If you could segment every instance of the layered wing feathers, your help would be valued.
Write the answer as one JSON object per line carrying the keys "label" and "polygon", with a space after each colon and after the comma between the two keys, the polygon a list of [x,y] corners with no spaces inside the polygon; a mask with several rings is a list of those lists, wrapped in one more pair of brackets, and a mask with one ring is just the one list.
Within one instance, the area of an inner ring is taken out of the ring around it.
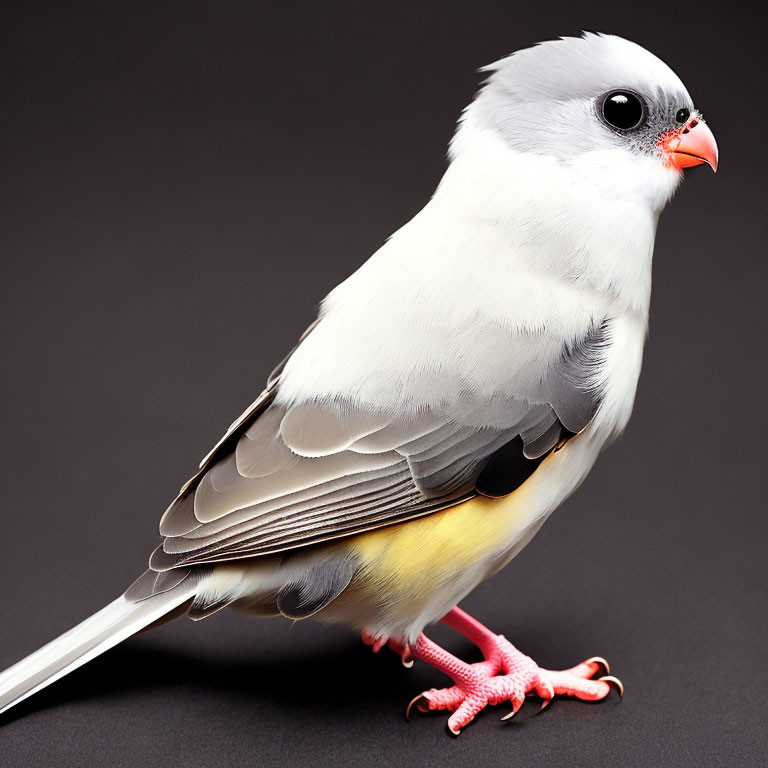
{"label": "layered wing feathers", "polygon": [[482,406],[463,410],[461,402],[403,412],[360,407],[340,398],[329,401],[303,401],[287,405],[275,401],[280,377],[273,378],[268,389],[230,429],[163,516],[160,529],[166,540],[152,555],[151,566],[157,570],[275,552],[397,523],[442,509],[477,494],[477,478],[497,451],[509,462],[511,442],[519,438],[519,461],[531,463],[530,472],[561,439],[584,428],[599,406],[599,393],[584,384],[601,351],[605,325],[592,330],[577,347],[565,348],[542,386],[543,401],[509,400],[501,404],[504,417],[493,427],[493,416],[500,411],[500,402],[488,402],[484,419]]}

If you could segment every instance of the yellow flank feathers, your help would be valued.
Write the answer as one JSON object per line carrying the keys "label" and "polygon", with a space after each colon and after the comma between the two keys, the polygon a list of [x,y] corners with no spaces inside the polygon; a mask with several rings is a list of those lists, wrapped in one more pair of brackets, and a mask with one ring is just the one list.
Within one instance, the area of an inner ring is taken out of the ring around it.
{"label": "yellow flank feathers", "polygon": [[423,583],[425,592],[432,593],[443,577],[449,577],[489,555],[502,550],[507,542],[511,543],[529,522],[527,499],[530,495],[525,484],[512,494],[497,500],[479,496],[437,513],[398,525],[361,534],[352,538],[349,543],[364,563],[364,589],[382,589],[389,593],[407,591],[410,599],[418,599],[421,591],[418,586]]}

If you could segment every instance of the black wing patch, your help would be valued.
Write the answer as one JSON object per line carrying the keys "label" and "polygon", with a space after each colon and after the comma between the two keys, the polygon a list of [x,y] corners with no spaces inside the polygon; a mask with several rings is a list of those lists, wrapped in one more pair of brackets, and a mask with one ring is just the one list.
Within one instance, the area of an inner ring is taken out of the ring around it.
{"label": "black wing patch", "polygon": [[534,472],[543,461],[552,453],[557,451],[571,438],[576,436],[557,422],[559,428],[558,435],[558,440],[555,446],[550,448],[544,453],[533,458],[528,457],[521,437],[517,436],[503,446],[492,455],[481,472],[476,482],[476,491],[481,495],[492,498],[501,498],[517,490]]}
{"label": "black wing patch", "polygon": [[518,435],[493,454],[481,472],[476,483],[476,489],[479,494],[493,498],[498,498],[508,495],[518,488],[529,478],[544,459],[548,453],[533,459],[526,458],[523,451],[524,447],[522,438]]}

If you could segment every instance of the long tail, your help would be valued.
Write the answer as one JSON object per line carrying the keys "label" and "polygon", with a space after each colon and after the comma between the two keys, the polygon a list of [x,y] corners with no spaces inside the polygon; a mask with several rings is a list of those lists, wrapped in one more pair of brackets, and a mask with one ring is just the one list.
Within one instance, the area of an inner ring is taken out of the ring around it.
{"label": "long tail", "polygon": [[182,608],[194,598],[202,572],[180,569],[160,574],[152,571],[145,572],[123,595],[89,618],[0,674],[0,713],[6,710],[136,633],[163,618],[176,609]]}

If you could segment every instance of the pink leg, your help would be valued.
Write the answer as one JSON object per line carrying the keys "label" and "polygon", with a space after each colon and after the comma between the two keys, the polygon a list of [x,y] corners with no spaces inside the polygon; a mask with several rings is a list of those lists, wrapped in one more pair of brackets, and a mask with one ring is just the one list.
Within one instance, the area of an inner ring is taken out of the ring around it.
{"label": "pink leg", "polygon": [[[554,671],[539,668],[540,683],[536,692],[547,704],[555,694],[574,696],[584,700],[600,700],[607,696],[612,686],[616,687],[620,694],[623,694],[623,685],[615,678],[608,675],[610,668],[607,661],[601,657],[593,657],[568,670]],[[454,629],[468,639],[482,651],[489,668],[493,669],[492,675],[502,670],[510,675],[525,660],[532,661],[519,651],[502,635],[497,635],[457,606],[442,618],[441,622]],[[600,672],[604,672],[606,676],[598,680],[590,679]]]}
{"label": "pink leg", "polygon": [[[557,694],[571,695],[586,700],[598,700],[606,697],[612,685],[622,692],[621,682],[610,676],[596,680],[590,679],[603,668],[608,671],[608,663],[596,656],[569,670],[555,671],[540,669],[534,661],[516,649],[502,635],[497,635],[457,607],[448,613],[441,621],[469,639],[481,649],[485,658],[482,663],[468,664],[449,653],[422,634],[411,648],[391,638],[387,644],[405,660],[411,658],[425,661],[453,679],[455,685],[442,689],[432,689],[417,696],[409,705],[407,714],[415,703],[421,711],[448,709],[454,711],[448,721],[448,728],[455,736],[487,705],[510,701],[513,710],[505,719],[517,712],[528,693],[535,693],[544,699],[544,707]],[[382,640],[363,632],[363,639],[377,651],[383,644]]]}

